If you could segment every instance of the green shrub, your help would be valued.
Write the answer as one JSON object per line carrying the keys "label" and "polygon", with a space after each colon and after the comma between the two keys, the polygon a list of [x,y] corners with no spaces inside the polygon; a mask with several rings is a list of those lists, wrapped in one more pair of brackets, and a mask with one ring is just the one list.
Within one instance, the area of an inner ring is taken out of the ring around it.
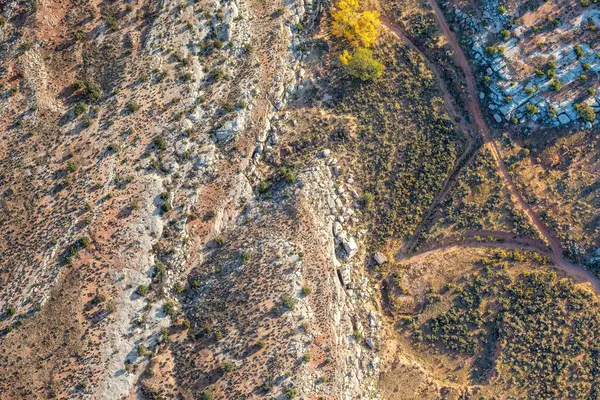
{"label": "green shrub", "polygon": [[119,25],[117,19],[112,15],[110,15],[106,17],[106,23],[109,29],[116,30],[118,29]]}
{"label": "green shrub", "polygon": [[296,304],[296,300],[292,297],[288,295],[284,295],[283,297],[282,295],[282,302],[285,307],[289,310],[294,310]]}
{"label": "green shrub", "polygon": [[147,285],[140,285],[137,290],[137,293],[141,296],[145,296],[149,291],[149,289]]}
{"label": "green shrub", "polygon": [[384,71],[384,67],[382,63],[374,59],[371,50],[359,46],[344,64],[344,68],[347,74],[363,81],[371,81],[380,77]]}
{"label": "green shrub", "polygon": [[242,264],[244,264],[250,259],[250,255],[248,253],[244,252],[243,252],[241,256],[241,260]]}
{"label": "green shrub", "polygon": [[86,83],[83,81],[79,79],[77,79],[74,84],[73,86],[75,90],[80,90],[86,88]]}
{"label": "green shrub", "polygon": [[362,197],[362,201],[366,209],[367,208],[371,208],[374,202],[374,196],[373,194],[369,192],[365,192]]}
{"label": "green shrub", "polygon": [[296,177],[294,173],[290,170],[284,167],[282,167],[279,172],[280,176],[284,179],[285,183],[292,184],[296,181]]}
{"label": "green shrub", "polygon": [[204,391],[200,393],[200,399],[203,400],[213,400],[214,398],[214,396],[212,392],[208,391]]}
{"label": "green shrub", "polygon": [[88,82],[86,86],[86,95],[85,93],[86,99],[90,102],[96,102],[102,95],[102,91],[100,86],[96,83],[92,82]]}
{"label": "green shrub", "polygon": [[171,302],[172,301],[168,301],[164,303],[162,309],[164,313],[171,317],[175,316],[177,314],[176,307],[175,303]]}
{"label": "green shrub", "polygon": [[551,90],[555,91],[559,91],[562,87],[562,83],[558,79],[554,79],[550,82],[550,86]]}
{"label": "green shrub", "polygon": [[150,353],[143,343],[139,344],[137,348],[137,352],[140,357],[143,357]]}
{"label": "green shrub", "polygon": [[223,373],[227,373],[232,371],[234,368],[234,364],[230,362],[224,362],[221,366],[221,370]]}
{"label": "green shrub", "polygon": [[139,110],[139,105],[135,104],[137,103],[129,102],[127,106],[127,111],[128,109],[129,113],[134,113]]}
{"label": "green shrub", "polygon": [[539,112],[539,108],[536,105],[532,104],[527,104],[525,108],[526,108],[527,113],[531,116],[532,116],[538,113]]}
{"label": "green shrub", "polygon": [[74,112],[75,116],[79,116],[83,114],[87,111],[87,107],[84,103],[80,102],[74,108]]}
{"label": "green shrub", "polygon": [[574,47],[574,51],[577,58],[577,59],[581,59],[584,55],[585,54],[583,50],[580,45],[575,45]]}
{"label": "green shrub", "polygon": [[286,391],[286,393],[287,397],[291,399],[295,398],[298,394],[298,390],[292,387],[288,387]]}
{"label": "green shrub", "polygon": [[154,139],[154,146],[160,151],[164,151],[166,148],[166,143],[164,139],[160,137]]}
{"label": "green shrub", "polygon": [[88,247],[90,243],[90,238],[86,236],[85,237],[81,237],[78,241],[78,245],[82,248],[86,248]]}
{"label": "green shrub", "polygon": [[585,103],[575,104],[575,109],[576,109],[580,117],[586,121],[590,122],[595,120],[596,116],[596,114],[593,108],[588,104]]}
{"label": "green shrub", "polygon": [[270,187],[270,185],[268,181],[262,181],[257,185],[257,189],[260,194],[263,194],[269,191]]}
{"label": "green shrub", "polygon": [[191,72],[187,72],[182,75],[182,79],[184,82],[188,82],[192,81],[193,75]]}

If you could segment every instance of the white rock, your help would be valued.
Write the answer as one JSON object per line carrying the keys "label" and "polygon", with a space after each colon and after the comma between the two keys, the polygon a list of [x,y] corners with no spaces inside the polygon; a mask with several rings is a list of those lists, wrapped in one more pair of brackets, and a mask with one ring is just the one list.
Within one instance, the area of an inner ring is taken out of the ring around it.
{"label": "white rock", "polygon": [[377,264],[380,265],[385,264],[383,263],[387,262],[387,258],[380,252],[376,252],[374,256],[374,259]]}
{"label": "white rock", "polygon": [[349,238],[343,241],[343,247],[348,256],[348,258],[351,258],[358,251],[358,247],[354,238],[353,237],[349,237]]}

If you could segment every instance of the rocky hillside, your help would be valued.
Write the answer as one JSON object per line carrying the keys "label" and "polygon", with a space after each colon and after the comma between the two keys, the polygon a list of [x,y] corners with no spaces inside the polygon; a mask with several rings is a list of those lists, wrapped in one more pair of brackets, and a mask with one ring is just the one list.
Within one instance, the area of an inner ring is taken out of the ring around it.
{"label": "rocky hillside", "polygon": [[360,251],[349,229],[353,224],[332,224],[355,206],[359,194],[337,174],[337,163],[328,150],[299,170],[284,169],[286,150],[280,146],[281,135],[291,135],[295,124],[285,107],[288,101],[314,85],[302,65],[311,55],[310,35],[318,31],[322,4],[305,0],[284,5],[242,1],[173,3],[145,1],[122,3],[53,1],[10,3],[1,7],[2,107],[1,186],[2,234],[0,366],[5,372],[0,379],[1,398],[57,397],[114,399],[139,396],[153,398],[220,396],[242,398],[263,393],[320,393],[334,397],[354,397],[372,391],[378,358],[356,342],[355,336],[368,337],[372,347],[379,326],[368,302],[369,281],[342,271],[336,257],[344,259]]}

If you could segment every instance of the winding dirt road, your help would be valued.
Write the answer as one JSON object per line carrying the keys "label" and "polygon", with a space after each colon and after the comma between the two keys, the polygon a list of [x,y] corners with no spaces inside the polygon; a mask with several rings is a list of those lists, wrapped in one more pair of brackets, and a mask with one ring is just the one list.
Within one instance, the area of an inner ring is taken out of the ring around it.
{"label": "winding dirt road", "polygon": [[[490,131],[483,117],[479,101],[475,77],[469,62],[455,36],[446,21],[445,17],[436,0],[428,0],[433,10],[436,21],[447,39],[455,54],[457,62],[464,71],[469,98],[466,103],[467,109],[473,118],[471,125],[474,131],[478,132],[483,139],[485,145],[489,148],[507,188],[513,198],[528,216],[533,224],[550,247],[552,260],[558,269],[564,272],[579,282],[589,282],[596,293],[600,295],[600,279],[580,265],[573,264],[564,259],[562,247],[560,241],[553,231],[547,227],[520,194],[506,167],[495,143],[491,138]],[[412,47],[414,46],[402,33],[398,28],[385,19],[384,24]],[[445,96],[450,94],[444,82],[440,86]],[[438,80],[444,81],[436,73],[437,69],[432,68]],[[450,112],[457,113],[451,102]],[[462,123],[464,120],[460,114],[456,114]],[[448,182],[443,186],[447,186]]]}

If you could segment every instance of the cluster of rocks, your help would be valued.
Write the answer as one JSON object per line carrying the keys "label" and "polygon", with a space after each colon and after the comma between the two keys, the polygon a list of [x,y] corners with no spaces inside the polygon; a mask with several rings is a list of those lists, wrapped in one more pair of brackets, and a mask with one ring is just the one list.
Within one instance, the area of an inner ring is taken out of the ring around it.
{"label": "cluster of rocks", "polygon": [[[536,49],[529,55],[523,47],[528,30],[525,26],[519,26],[512,30],[510,39],[497,44],[494,38],[507,24],[510,16],[501,14],[498,10],[498,0],[489,0],[485,2],[482,19],[467,14],[456,6],[453,6],[454,17],[464,31],[470,33],[463,36],[470,44],[474,60],[491,80],[488,93],[480,93],[481,101],[487,97],[488,105],[497,123],[514,122],[524,123],[529,119],[542,126],[557,126],[577,123],[589,129],[599,120],[585,122],[580,118],[575,106],[579,101],[580,94],[561,96],[560,100],[550,101],[552,92],[550,79],[533,74],[525,79],[519,80],[511,67],[523,63],[523,57],[554,60],[556,64],[556,78],[564,88],[576,81],[585,72],[584,64],[590,73],[600,73],[600,58],[595,49],[586,44],[580,44],[585,55],[578,60],[573,47],[576,43],[565,45],[553,43],[542,49]],[[583,29],[583,22],[591,19],[600,27],[600,10],[589,8],[581,16],[570,23],[562,22],[551,35],[561,35]],[[596,112],[600,112],[600,94],[586,97],[583,102],[591,106]],[[486,47],[500,44],[504,49],[504,54],[486,52]],[[537,111],[533,116],[527,112],[527,105],[537,106]],[[444,4],[449,7],[449,3]]]}

